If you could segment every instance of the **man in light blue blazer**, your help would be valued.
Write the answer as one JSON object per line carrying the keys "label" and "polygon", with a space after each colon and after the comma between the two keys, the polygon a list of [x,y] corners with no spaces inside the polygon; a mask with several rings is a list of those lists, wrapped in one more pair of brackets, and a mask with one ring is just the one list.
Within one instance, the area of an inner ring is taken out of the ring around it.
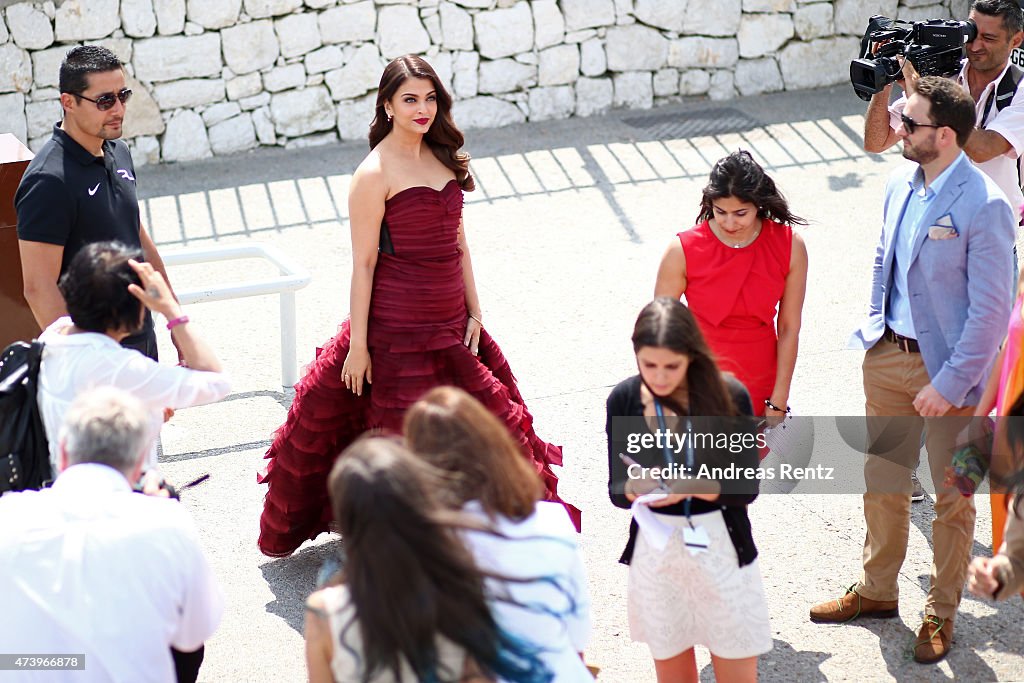
{"label": "man in light blue blazer", "polygon": [[906,555],[910,520],[911,473],[918,463],[922,428],[936,495],[931,582],[914,650],[916,662],[937,662],[948,653],[972,547],[975,516],[973,500],[943,484],[957,435],[978,403],[1010,316],[1012,291],[1012,248],[1017,220],[1003,192],[965,157],[962,148],[974,127],[975,109],[969,94],[949,79],[921,77],[903,112],[898,134],[903,143],[903,156],[917,164],[894,171],[886,187],[883,230],[874,262],[871,303],[867,320],[851,339],[851,347],[866,350],[863,369],[867,417],[869,433],[875,440],[865,462],[864,512],[867,530],[861,579],[840,598],[812,607],[812,621],[841,624],[860,617],[898,617],[898,575]]}

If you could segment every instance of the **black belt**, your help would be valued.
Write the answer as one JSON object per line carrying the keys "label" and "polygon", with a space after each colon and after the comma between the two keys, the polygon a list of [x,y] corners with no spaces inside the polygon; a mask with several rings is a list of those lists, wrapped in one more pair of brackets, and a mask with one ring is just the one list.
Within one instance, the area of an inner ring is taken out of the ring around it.
{"label": "black belt", "polygon": [[883,339],[889,342],[895,343],[900,350],[906,353],[920,353],[919,342],[915,339],[903,336],[896,333],[890,328],[886,326],[883,336]]}

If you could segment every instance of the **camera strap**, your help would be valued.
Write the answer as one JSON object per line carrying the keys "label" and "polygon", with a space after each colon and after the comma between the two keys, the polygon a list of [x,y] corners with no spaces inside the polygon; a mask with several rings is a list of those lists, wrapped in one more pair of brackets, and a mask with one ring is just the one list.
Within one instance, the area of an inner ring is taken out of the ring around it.
{"label": "camera strap", "polygon": [[986,127],[994,99],[997,113],[1010,105],[1015,96],[1021,81],[1024,77],[1024,71],[1011,63],[995,89],[994,94],[990,93],[986,101],[982,119],[982,127]]}
{"label": "camera strap", "polygon": [[[982,118],[982,129],[987,128],[988,120],[994,98],[997,113],[1010,105],[1015,96],[1021,81],[1024,80],[1024,70],[1011,63],[1008,67],[993,93],[987,98]],[[1018,173],[1018,184],[1021,184],[1022,176],[1021,159],[1018,159],[1016,164]]]}

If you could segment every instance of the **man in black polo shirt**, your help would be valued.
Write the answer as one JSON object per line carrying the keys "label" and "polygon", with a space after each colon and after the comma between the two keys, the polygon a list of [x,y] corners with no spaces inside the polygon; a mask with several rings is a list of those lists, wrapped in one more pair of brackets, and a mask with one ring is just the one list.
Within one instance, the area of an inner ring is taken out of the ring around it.
{"label": "man in black polo shirt", "polygon": [[[120,139],[126,103],[132,92],[126,88],[122,63],[110,50],[99,46],[80,46],[68,51],[58,73],[64,120],[55,125],[53,135],[28,166],[15,196],[25,297],[39,325],[44,329],[58,318],[67,314],[65,304],[55,284],[77,252],[88,243],[113,240],[141,249],[146,260],[167,279],[165,267],[147,230],[141,225],[132,158],[126,144]],[[156,360],[157,348],[152,319],[148,313],[142,331],[122,343]]]}

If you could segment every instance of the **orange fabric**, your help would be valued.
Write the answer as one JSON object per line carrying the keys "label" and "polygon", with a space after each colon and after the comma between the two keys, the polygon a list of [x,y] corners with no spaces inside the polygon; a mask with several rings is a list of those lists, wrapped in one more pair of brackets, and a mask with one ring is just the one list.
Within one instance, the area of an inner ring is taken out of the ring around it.
{"label": "orange fabric", "polygon": [[992,517],[993,556],[997,553],[1003,542],[1004,532],[1007,518],[1009,495],[998,493],[990,493],[990,501]]}
{"label": "orange fabric", "polygon": [[[1018,297],[1010,318],[1002,368],[998,368],[1001,373],[999,391],[997,399],[996,412],[997,416],[1004,416],[1024,389],[1024,353],[1022,353],[1022,342],[1024,342],[1024,317],[1022,317],[1022,304],[1024,304],[1024,295]],[[990,496],[992,519],[993,555],[997,553],[1003,542],[1009,496],[1004,493],[992,492]]]}

